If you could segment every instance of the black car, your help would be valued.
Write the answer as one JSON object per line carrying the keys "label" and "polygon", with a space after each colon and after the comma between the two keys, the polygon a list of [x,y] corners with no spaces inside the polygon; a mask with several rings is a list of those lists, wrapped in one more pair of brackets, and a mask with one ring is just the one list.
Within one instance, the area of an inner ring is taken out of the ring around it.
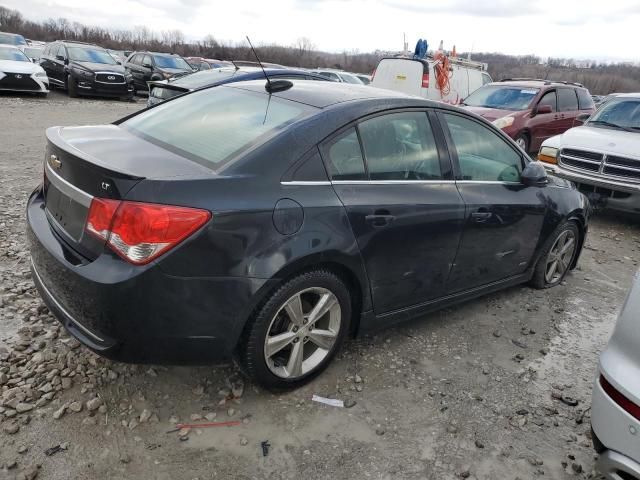
{"label": "black car", "polygon": [[447,105],[374,88],[315,81],[260,80],[228,84],[191,93],[105,126],[48,128],[44,183],[28,199],[27,214],[33,277],[43,299],[72,335],[96,352],[113,359],[140,362],[207,362],[235,356],[245,373],[262,386],[275,389],[300,385],[325,368],[346,336],[385,327],[504,287],[529,282],[538,289],[556,286],[577,263],[587,231],[588,201],[570,183],[550,176],[499,130],[478,116]]}
{"label": "black car", "polygon": [[71,98],[80,95],[90,95],[119,97],[123,99],[131,99],[133,95],[132,79],[125,71],[124,67],[117,62],[104,48],[91,44],[66,41],[55,41],[46,46],[40,58],[40,64],[47,74],[52,86],[66,90]]}
{"label": "black car", "polygon": [[132,76],[136,90],[141,90],[148,91],[147,82],[151,81],[168,79],[173,77],[187,74],[195,71],[184,58],[178,55],[162,53],[148,52],[135,52],[129,57],[125,63],[125,68]]}
{"label": "black car", "polygon": [[272,68],[236,67],[231,67],[211,69],[167,80],[149,82],[149,94],[147,105],[152,106],[174,97],[200,88],[219,85],[241,81],[253,80],[265,77],[265,73],[270,78],[275,79],[332,81],[324,77],[304,70]]}

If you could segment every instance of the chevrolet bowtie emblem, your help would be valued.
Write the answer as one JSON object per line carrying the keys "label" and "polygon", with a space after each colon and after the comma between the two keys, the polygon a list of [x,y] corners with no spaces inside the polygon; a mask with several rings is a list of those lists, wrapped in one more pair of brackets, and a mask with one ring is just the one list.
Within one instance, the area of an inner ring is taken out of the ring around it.
{"label": "chevrolet bowtie emblem", "polygon": [[58,170],[61,168],[62,164],[62,163],[58,158],[56,155],[51,155],[49,161],[50,166],[55,169]]}

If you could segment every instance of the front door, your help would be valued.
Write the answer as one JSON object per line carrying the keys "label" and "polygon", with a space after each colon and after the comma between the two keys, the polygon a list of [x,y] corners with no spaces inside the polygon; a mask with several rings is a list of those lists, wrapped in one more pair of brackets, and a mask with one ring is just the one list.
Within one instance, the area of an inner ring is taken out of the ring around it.
{"label": "front door", "polygon": [[498,133],[474,119],[453,113],[447,113],[440,116],[444,128],[448,129],[449,149],[454,159],[457,187],[466,205],[465,226],[459,250],[447,284],[447,293],[455,293],[499,281],[525,272],[533,257],[544,221],[546,209],[543,196],[539,194],[539,187],[526,187],[519,180],[525,161],[514,145]]}
{"label": "front door", "polygon": [[555,89],[545,93],[537,104],[536,109],[541,106],[547,106],[551,107],[552,113],[538,113],[528,121],[531,135],[530,151],[537,152],[544,140],[561,133],[563,124],[557,106],[557,97]]}
{"label": "front door", "polygon": [[336,192],[344,205],[366,267],[372,293],[375,313],[382,314],[425,302],[443,295],[445,284],[455,257],[463,227],[465,208],[452,176],[450,163],[443,150],[437,147],[429,115],[424,111],[411,111],[382,115],[367,119],[334,137],[322,147],[322,151]]}

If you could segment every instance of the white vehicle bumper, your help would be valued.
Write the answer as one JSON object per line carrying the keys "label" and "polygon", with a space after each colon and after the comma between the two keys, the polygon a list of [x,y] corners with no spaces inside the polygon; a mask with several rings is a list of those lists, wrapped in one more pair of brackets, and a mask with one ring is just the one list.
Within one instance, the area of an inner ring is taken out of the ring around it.
{"label": "white vehicle bumper", "polygon": [[[599,441],[605,449],[600,455],[596,467],[608,480],[629,480],[629,478],[640,480],[640,422],[618,405],[604,390],[599,380],[600,375],[597,376],[593,389],[592,408],[591,416],[593,431]],[[623,472],[632,477],[621,476],[619,472]]]}

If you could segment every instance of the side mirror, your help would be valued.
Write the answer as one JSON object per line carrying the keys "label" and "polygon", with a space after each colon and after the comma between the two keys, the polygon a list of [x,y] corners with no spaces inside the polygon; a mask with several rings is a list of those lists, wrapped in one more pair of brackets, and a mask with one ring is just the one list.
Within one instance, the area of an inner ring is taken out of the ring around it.
{"label": "side mirror", "polygon": [[549,105],[538,105],[537,109],[535,111],[536,115],[541,114],[548,114],[553,113],[552,107]]}
{"label": "side mirror", "polygon": [[148,63],[144,63],[141,65],[145,68],[149,68],[150,69],[154,67],[150,64]]}
{"label": "side mirror", "polygon": [[63,55],[56,55],[56,60],[62,61],[66,60],[65,59]]}
{"label": "side mirror", "polygon": [[586,113],[581,113],[583,114],[579,114],[576,118],[576,123],[581,124],[585,124],[583,123],[587,122],[591,115],[592,114]]}
{"label": "side mirror", "polygon": [[546,185],[548,182],[548,178],[547,173],[543,165],[539,162],[532,161],[528,163],[524,169],[521,175],[521,179],[522,183],[526,186],[538,186],[538,187]]}

